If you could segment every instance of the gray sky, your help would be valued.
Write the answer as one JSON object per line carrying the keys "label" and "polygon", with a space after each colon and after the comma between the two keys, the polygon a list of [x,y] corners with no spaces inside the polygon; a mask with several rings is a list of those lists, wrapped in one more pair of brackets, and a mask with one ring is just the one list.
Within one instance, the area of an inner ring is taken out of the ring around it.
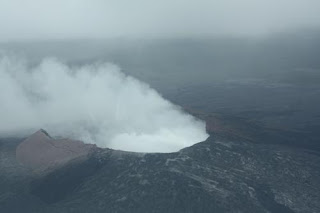
{"label": "gray sky", "polygon": [[208,36],[225,34],[232,35],[260,35],[304,27],[311,28],[320,26],[320,0],[315,0],[0,0],[0,40],[66,38],[95,38],[128,37],[132,38],[141,37],[177,37]]}

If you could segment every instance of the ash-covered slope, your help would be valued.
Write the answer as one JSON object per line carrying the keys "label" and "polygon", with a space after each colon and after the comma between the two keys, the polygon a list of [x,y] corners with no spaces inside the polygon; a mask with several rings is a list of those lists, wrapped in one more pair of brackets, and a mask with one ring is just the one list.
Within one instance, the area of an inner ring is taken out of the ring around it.
{"label": "ash-covered slope", "polygon": [[[151,154],[131,153],[105,149],[97,149],[89,155],[87,159],[80,161],[72,160],[57,169],[43,175],[33,174],[29,171],[2,174],[0,182],[4,179],[13,176],[21,178],[11,179],[13,184],[17,187],[18,191],[0,190],[4,192],[0,198],[0,212],[129,212],[291,212],[320,212],[320,156],[284,147],[269,145],[253,144],[244,142],[216,141],[212,136],[206,141],[175,153],[165,154]],[[28,199],[28,203],[19,209],[19,202]],[[17,197],[14,202],[8,202],[7,196]],[[0,164],[1,170],[9,170],[6,165]],[[14,148],[8,149],[6,153],[15,152]],[[11,168],[19,166],[15,163]],[[4,149],[0,149],[2,154]],[[19,167],[21,171],[25,169]]]}
{"label": "ash-covered slope", "polygon": [[60,166],[73,159],[77,158],[86,157],[89,153],[94,151],[97,147],[95,145],[87,144],[82,143],[84,142],[74,140],[66,139],[53,139],[46,131],[41,129],[26,139],[17,147],[16,152],[16,157],[18,161],[24,165],[33,169],[46,169],[52,167],[56,167]]}

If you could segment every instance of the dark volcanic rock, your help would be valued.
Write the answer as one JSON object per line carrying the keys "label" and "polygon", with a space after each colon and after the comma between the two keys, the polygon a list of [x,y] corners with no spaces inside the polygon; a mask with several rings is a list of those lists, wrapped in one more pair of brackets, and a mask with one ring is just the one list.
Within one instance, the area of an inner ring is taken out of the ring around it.
{"label": "dark volcanic rock", "polygon": [[49,204],[57,202],[63,199],[85,181],[85,179],[94,174],[101,168],[102,164],[93,157],[95,156],[90,156],[84,160],[78,161],[80,160],[71,161],[67,163],[62,167],[58,168],[51,173],[40,178],[32,181],[30,185],[31,193],[32,194],[40,198],[45,202]]}
{"label": "dark volcanic rock", "polygon": [[[44,187],[50,187],[41,194],[36,194],[43,200],[53,192],[59,194],[59,190],[66,194],[65,187],[60,184],[61,180],[70,178],[74,181],[83,180],[78,186],[68,191],[67,196],[56,197],[55,203],[48,212],[178,212],[279,212],[283,213],[302,212],[320,212],[320,157],[277,146],[268,146],[239,142],[219,142],[210,137],[207,141],[182,150],[176,153],[164,154],[149,154],[129,153],[111,150],[101,150],[97,152],[86,162],[80,163],[73,167],[62,168],[37,181],[42,184],[32,186],[32,190],[40,190]],[[73,174],[97,166],[100,167],[84,180]]]}
{"label": "dark volcanic rock", "polygon": [[[0,175],[0,181],[6,179],[19,190],[11,192],[9,188],[5,189],[0,197],[0,212],[36,212],[55,213],[72,212],[76,213],[93,212],[162,212],[186,213],[197,212],[256,212],[278,212],[283,213],[302,212],[320,212],[320,156],[303,151],[281,146],[256,144],[244,142],[234,142],[218,140],[211,137],[206,141],[175,153],[163,154],[153,154],[133,153],[104,149],[96,149],[81,161],[74,159],[44,175],[31,177],[26,174],[27,179],[20,179],[25,174],[12,172]],[[1,170],[9,171],[7,166],[0,164]],[[19,208],[19,203],[24,203],[23,207]]]}

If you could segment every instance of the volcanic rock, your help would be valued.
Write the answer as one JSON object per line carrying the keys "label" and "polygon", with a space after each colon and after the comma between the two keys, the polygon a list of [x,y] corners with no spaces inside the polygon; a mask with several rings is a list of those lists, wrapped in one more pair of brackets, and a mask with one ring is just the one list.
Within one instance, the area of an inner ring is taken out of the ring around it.
{"label": "volcanic rock", "polygon": [[67,162],[76,158],[85,157],[95,149],[98,148],[94,145],[90,144],[85,144],[81,141],[66,139],[55,139],[51,137],[46,131],[41,129],[29,137],[25,140],[17,147],[16,152],[16,157],[19,162],[28,167],[34,169],[45,169],[49,167],[54,167],[65,164]]}

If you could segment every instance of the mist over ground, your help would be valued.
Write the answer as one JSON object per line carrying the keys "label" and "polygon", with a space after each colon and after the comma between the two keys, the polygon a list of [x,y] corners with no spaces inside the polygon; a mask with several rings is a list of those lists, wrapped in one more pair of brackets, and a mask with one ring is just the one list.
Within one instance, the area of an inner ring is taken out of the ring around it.
{"label": "mist over ground", "polygon": [[[283,81],[291,81],[300,83],[302,72],[305,79],[302,84],[317,84],[319,77],[318,47],[320,43],[318,39],[308,37],[300,34],[296,40],[289,32],[320,29],[320,1],[312,0],[299,1],[289,0],[260,0],[229,1],[209,0],[190,1],[174,0],[154,1],[140,0],[136,1],[72,0],[63,1],[39,0],[22,1],[14,0],[0,0],[0,48],[24,55],[22,58],[5,55],[1,58],[1,112],[2,118],[0,131],[4,133],[29,131],[44,128],[54,135],[77,138],[104,147],[143,151],[170,151],[202,141],[207,137],[203,123],[196,120],[165,100],[156,91],[140,81],[146,82],[164,94],[170,94],[170,89],[174,90],[194,85],[203,85],[237,79],[267,79],[273,81]],[[270,39],[271,35],[282,33],[282,38]],[[123,72],[115,66],[104,62],[111,62],[120,66]],[[135,142],[130,145],[124,144],[125,140]],[[149,140],[148,146],[139,146]],[[136,78],[129,77],[122,73],[128,74]],[[310,35],[318,35],[318,31]],[[59,58],[54,60],[46,57]]]}
{"label": "mist over ground", "polygon": [[316,0],[239,0],[191,0],[187,1],[179,0],[138,0],[134,1],[126,0],[121,1],[115,0],[27,0],[0,0],[0,25],[1,29],[0,40],[6,41],[31,39],[40,40],[52,39],[99,38],[112,38],[116,37],[135,38],[178,38],[185,37],[200,38],[220,35],[245,36],[262,36],[277,32],[281,32],[296,29],[320,27],[320,2]]}
{"label": "mist over ground", "polygon": [[24,133],[30,133],[42,127],[54,136],[68,137],[81,140],[87,143],[94,143],[101,147],[105,147],[129,151],[148,152],[172,152],[205,140],[208,136],[206,132],[204,123],[185,113],[178,107],[165,100],[154,90],[144,83],[122,73],[118,67],[112,64],[100,63],[78,67],[70,67],[54,59],[44,59],[39,65],[30,65],[25,59],[3,56],[0,60],[0,97],[1,101],[0,110],[0,134],[5,135],[18,135]]}

